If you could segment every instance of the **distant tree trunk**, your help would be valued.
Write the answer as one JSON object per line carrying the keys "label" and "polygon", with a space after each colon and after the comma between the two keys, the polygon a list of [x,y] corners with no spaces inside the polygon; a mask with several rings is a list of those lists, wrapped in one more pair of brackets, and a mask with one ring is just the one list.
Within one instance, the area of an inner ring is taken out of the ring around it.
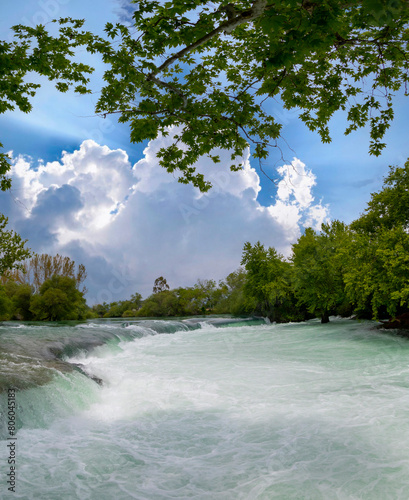
{"label": "distant tree trunk", "polygon": [[329,321],[329,316],[328,311],[325,310],[322,315],[321,319],[321,323],[324,324],[329,322],[330,320]]}

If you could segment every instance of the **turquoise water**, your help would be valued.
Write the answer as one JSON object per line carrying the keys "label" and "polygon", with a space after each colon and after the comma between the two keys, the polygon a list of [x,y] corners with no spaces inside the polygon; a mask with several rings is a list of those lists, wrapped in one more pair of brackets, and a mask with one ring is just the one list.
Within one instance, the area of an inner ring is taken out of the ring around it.
{"label": "turquoise water", "polygon": [[[228,319],[181,321],[106,321],[72,326],[0,325],[3,385],[10,377],[23,388],[17,392],[17,462],[16,493],[8,493],[5,480],[7,469],[7,430],[4,425],[0,442],[1,498],[58,500],[63,499],[214,499],[218,500],[255,499],[409,499],[409,342],[400,336],[378,332],[372,324],[338,319],[325,326],[315,321],[300,324],[268,325],[259,320],[229,324]],[[3,392],[0,409],[4,413],[7,403]]]}

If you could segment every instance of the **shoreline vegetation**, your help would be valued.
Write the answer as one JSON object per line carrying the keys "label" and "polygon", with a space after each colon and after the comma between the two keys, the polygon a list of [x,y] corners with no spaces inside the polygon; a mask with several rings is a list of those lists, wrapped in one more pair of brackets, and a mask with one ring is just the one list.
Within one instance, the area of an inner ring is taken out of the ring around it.
{"label": "shoreline vegetation", "polygon": [[382,323],[384,328],[409,328],[409,159],[403,167],[391,167],[380,192],[373,193],[363,214],[349,225],[337,220],[322,225],[320,232],[308,227],[293,246],[291,258],[285,258],[272,247],[266,248],[260,243],[245,243],[240,267],[218,283],[211,279],[198,280],[194,286],[171,289],[163,275],[156,279],[150,296],[143,300],[141,294],[135,292],[130,299],[88,306],[84,298],[86,271],[83,265],[77,267],[70,257],[37,255],[19,265],[17,269],[6,272],[1,276],[0,293],[0,320],[51,321],[125,317],[177,317],[212,314],[227,314],[265,317],[274,322],[297,322],[319,317],[322,323],[328,322],[330,316],[350,317],[354,315],[359,319],[390,318]]}

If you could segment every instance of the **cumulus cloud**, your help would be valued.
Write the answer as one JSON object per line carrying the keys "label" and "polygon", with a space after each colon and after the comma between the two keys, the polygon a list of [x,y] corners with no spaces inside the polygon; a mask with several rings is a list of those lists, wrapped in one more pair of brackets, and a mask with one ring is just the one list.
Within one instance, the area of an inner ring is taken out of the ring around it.
{"label": "cumulus cloud", "polygon": [[[100,146],[91,140],[87,140],[82,143],[80,149],[71,153],[63,152],[61,161],[50,162],[46,164],[41,163],[36,169],[32,168],[31,162],[22,157],[18,158],[13,167],[13,188],[17,193],[17,200],[27,208],[31,216],[34,208],[38,211],[41,204],[39,198],[43,198],[57,188],[64,186],[68,186],[81,194],[81,207],[77,207],[75,217],[81,227],[91,230],[102,228],[114,219],[113,214],[122,208],[127,197],[131,192],[134,179],[126,153],[121,150],[111,150],[105,146]],[[47,211],[46,204],[43,209]],[[61,230],[59,236],[63,236]]]}
{"label": "cumulus cloud", "polygon": [[13,175],[13,203],[3,197],[1,209],[11,215],[15,227],[29,242],[35,252],[62,253],[84,264],[88,271],[89,303],[123,299],[137,291],[146,296],[151,292],[154,279],[160,275],[165,276],[172,287],[192,285],[198,278],[222,278],[239,266],[243,244],[247,241],[254,243],[258,240],[288,255],[292,244],[300,234],[302,225],[319,226],[328,216],[328,208],[315,201],[312,193],[315,177],[300,160],[294,159],[291,165],[278,168],[280,179],[274,204],[265,207],[256,200],[260,189],[260,178],[250,164],[248,151],[240,161],[244,166],[240,172],[230,172],[230,153],[217,150],[222,162],[216,165],[209,159],[203,157],[196,167],[213,185],[213,189],[204,194],[192,186],[179,183],[158,164],[157,151],[171,140],[170,136],[158,138],[150,142],[142,159],[132,166],[126,153],[120,149],[112,150],[91,140],[85,140],[77,151],[63,153],[60,161],[34,166],[30,159],[19,157],[14,160]]}
{"label": "cumulus cloud", "polygon": [[276,202],[268,208],[269,213],[286,229],[296,235],[298,224],[307,227],[312,227],[316,230],[320,230],[322,222],[329,222],[329,208],[321,203],[315,203],[312,190],[316,183],[316,178],[312,171],[307,169],[305,164],[295,157],[290,165],[284,165],[276,169],[282,178],[278,183],[277,196]]}

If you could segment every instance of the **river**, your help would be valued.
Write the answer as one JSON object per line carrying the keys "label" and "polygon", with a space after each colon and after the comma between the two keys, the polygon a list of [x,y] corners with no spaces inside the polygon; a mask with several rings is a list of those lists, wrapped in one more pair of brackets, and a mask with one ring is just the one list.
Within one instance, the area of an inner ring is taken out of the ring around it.
{"label": "river", "polygon": [[[3,323],[0,327],[0,413],[0,498],[66,500],[138,499],[143,500],[188,499],[207,500],[334,499],[407,500],[409,496],[409,341],[395,333],[378,331],[373,323],[334,318],[324,326],[317,320],[296,324],[266,324],[261,320],[237,320],[226,318],[193,318],[185,320],[95,320],[79,324],[29,324]],[[11,438],[7,424],[8,388],[15,388],[16,435]],[[10,445],[15,439],[15,492],[8,491]]]}

